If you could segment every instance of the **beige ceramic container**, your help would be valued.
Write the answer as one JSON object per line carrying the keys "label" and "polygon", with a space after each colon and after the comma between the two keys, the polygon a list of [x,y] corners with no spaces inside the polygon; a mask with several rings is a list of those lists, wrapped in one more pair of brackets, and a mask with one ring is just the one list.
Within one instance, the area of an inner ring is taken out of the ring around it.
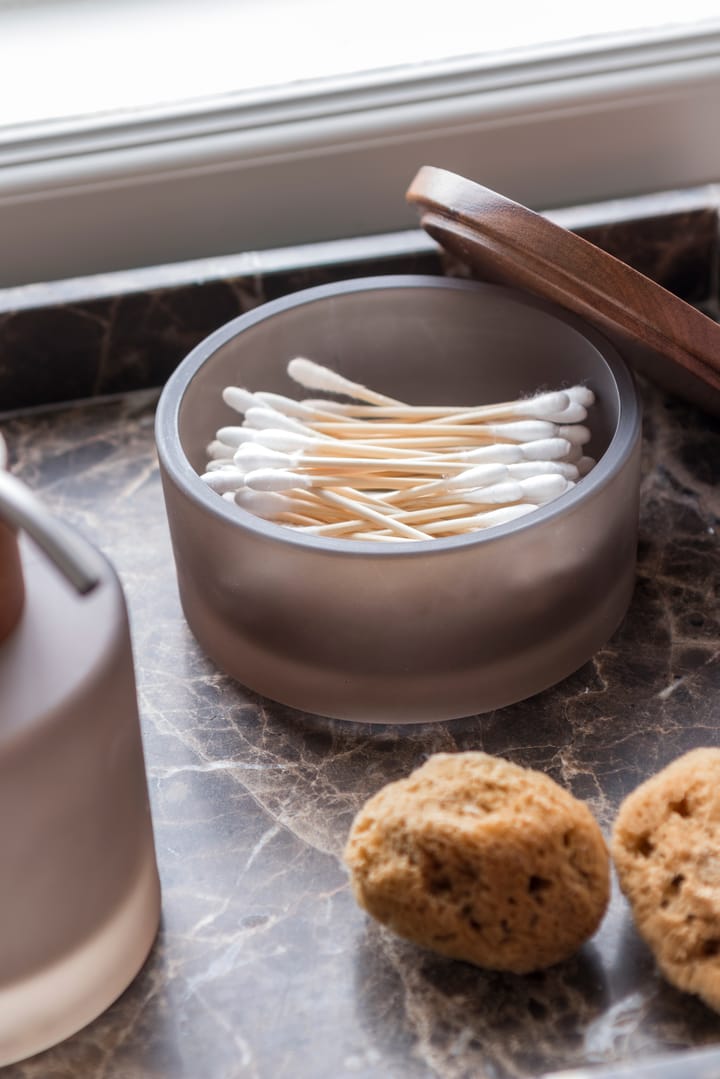
{"label": "beige ceramic container", "polygon": [[[22,483],[0,471],[0,609],[15,612],[6,622],[0,653],[0,1066],[25,1057],[64,1039],[96,1017],[126,988],[145,960],[159,926],[160,899],[125,603],[115,571],[85,540],[51,516]],[[31,534],[39,546],[16,536],[18,527]]]}
{"label": "beige ceramic container", "polygon": [[[640,412],[633,380],[612,346],[586,324],[545,302],[502,287],[413,275],[355,280],[304,291],[268,304],[225,325],[197,347],[169,380],[158,408],[156,439],[182,603],[189,625],[209,656],[234,678],[267,697],[314,713],[359,721],[400,723],[447,719],[495,709],[539,692],[580,667],[613,633],[626,611],[634,585],[639,478]],[[590,451],[600,462],[571,492],[512,524],[454,538],[399,544],[310,538],[256,517],[219,497],[201,481],[207,445],[219,427],[238,420],[220,397],[226,384],[304,396],[286,375],[287,361],[304,355],[392,396],[414,403],[473,404],[506,400],[538,390],[584,382],[596,392]]]}

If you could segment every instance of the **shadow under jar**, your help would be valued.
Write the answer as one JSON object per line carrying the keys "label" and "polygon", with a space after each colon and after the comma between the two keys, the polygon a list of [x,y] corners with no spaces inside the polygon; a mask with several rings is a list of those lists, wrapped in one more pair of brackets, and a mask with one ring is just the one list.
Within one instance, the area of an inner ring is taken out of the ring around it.
{"label": "shadow under jar", "polygon": [[[614,348],[586,324],[555,306],[503,287],[431,277],[409,276],[353,280],[300,292],[263,306],[223,326],[193,350],[166,384],[157,413],[156,440],[182,604],[188,623],[204,650],[220,668],[259,694],[308,712],[355,721],[399,723],[444,720],[492,710],[531,696],[575,671],[609,638],[624,616],[634,586],[639,488],[640,408],[633,380]],[[300,354],[407,403],[476,405],[513,399],[536,391],[586,383],[597,395],[588,420],[594,438],[587,449],[599,462],[571,491],[513,523],[456,537],[394,544],[312,537],[255,516],[218,496],[200,478],[215,429],[240,420],[222,401],[221,390],[229,384],[296,397],[315,396],[288,379],[286,364]]]}

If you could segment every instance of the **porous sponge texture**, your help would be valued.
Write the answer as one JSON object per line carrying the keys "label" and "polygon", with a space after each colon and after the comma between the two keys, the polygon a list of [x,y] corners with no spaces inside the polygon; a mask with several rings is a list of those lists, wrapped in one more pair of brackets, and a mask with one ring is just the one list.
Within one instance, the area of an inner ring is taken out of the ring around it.
{"label": "porous sponge texture", "polygon": [[621,804],[613,832],[612,853],[622,890],[630,902],[638,930],[652,950],[663,975],[678,988],[698,995],[710,1006],[720,1012],[720,749],[699,748],[682,756],[640,786]]}
{"label": "porous sponge texture", "polygon": [[495,970],[525,973],[545,967],[569,957],[596,929],[607,906],[609,891],[609,857],[600,829],[588,808],[544,774],[480,752],[435,755],[410,776],[387,786],[367,802],[354,821],[345,853],[357,902],[373,916],[399,935],[442,954]]}

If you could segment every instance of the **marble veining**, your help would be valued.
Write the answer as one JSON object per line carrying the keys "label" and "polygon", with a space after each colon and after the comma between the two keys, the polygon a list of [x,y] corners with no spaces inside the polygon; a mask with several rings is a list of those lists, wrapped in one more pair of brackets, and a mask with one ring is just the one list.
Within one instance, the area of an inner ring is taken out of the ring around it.
{"label": "marble veining", "polygon": [[718,537],[720,438],[715,420],[645,385],[644,464],[637,587],[628,616],[609,644],[570,678],[534,698],[491,714],[443,724],[370,727],[320,719],[264,700],[227,679],[203,656],[182,619],[153,443],[154,392],[10,417],[3,425],[14,471],[111,558],[120,574],[129,604],[145,748],[163,890],[163,923],[157,943],[138,979],[106,1014],[67,1042],[2,1073],[9,1079],[236,1079],[333,1079],[337,1076],[466,1079],[522,1079],[550,1070],[720,1042],[720,1020],[703,1005],[664,984],[633,928],[625,902],[615,889],[609,913],[594,939],[571,961],[530,977],[502,976],[425,953],[369,922],[351,898],[340,856],[353,814],[383,783],[408,773],[431,752],[482,749],[542,769],[590,803],[607,834],[619,800],[644,777],[693,745],[720,745],[718,583],[720,576]]}

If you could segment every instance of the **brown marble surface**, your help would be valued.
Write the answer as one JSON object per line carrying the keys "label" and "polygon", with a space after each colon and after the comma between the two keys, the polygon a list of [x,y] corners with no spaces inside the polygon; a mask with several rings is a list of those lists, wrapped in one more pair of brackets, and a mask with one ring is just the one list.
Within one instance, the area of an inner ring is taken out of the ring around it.
{"label": "brown marble surface", "polygon": [[720,1043],[720,1018],[695,1000],[672,989],[660,979],[617,891],[600,931],[575,959],[529,977],[501,976],[427,954],[370,923],[352,900],[340,856],[353,814],[367,797],[387,781],[405,775],[431,752],[480,748],[544,770],[590,803],[607,832],[619,800],[644,777],[693,745],[720,745],[717,492],[720,446],[718,422],[645,387],[645,458],[637,587],[626,621],[607,646],[563,684],[508,709],[452,723],[401,728],[358,726],[314,718],[256,697],[215,670],[196,645],[181,615],[154,451],[152,392],[10,417],[1,424],[10,448],[12,470],[113,559],[123,581],[130,609],[141,714],[163,892],[163,923],[156,946],[138,979],[105,1015],[64,1044],[2,1073],[9,1079],[235,1079],[334,1079],[339,1076],[468,1079],[534,1076],[548,1070]]}

